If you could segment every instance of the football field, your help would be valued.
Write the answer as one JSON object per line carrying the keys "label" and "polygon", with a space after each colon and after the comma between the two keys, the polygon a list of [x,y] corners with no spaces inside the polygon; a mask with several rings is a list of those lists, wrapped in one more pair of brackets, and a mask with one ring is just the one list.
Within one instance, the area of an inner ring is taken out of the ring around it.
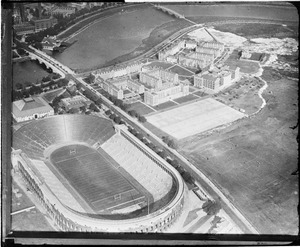
{"label": "football field", "polygon": [[127,206],[138,200],[141,200],[145,196],[133,185],[134,179],[128,174],[126,174],[112,158],[102,150],[95,150],[86,146],[80,145],[70,145],[58,149],[51,154],[51,162],[59,172],[89,205],[96,212],[105,209],[114,208],[121,204]]}
{"label": "football field", "polygon": [[180,139],[197,134],[231,122],[241,118],[246,115],[228,106],[213,99],[209,98],[202,100],[196,102],[178,107],[170,110],[155,114],[151,115],[147,117],[147,121],[163,131],[177,139]]}

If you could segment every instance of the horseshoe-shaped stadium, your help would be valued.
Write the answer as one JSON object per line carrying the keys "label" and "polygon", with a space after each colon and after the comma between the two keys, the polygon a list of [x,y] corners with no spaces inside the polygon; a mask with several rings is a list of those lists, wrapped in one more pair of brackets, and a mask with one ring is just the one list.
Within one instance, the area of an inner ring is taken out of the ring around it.
{"label": "horseshoe-shaped stadium", "polygon": [[31,191],[35,194],[57,227],[63,231],[108,232],[164,232],[174,223],[181,213],[184,201],[185,186],[179,173],[167,162],[136,137],[130,133],[125,125],[114,125],[111,120],[96,116],[88,115],[58,115],[38,120],[35,120],[21,127],[13,133],[12,162],[14,172],[18,172],[22,175]]}

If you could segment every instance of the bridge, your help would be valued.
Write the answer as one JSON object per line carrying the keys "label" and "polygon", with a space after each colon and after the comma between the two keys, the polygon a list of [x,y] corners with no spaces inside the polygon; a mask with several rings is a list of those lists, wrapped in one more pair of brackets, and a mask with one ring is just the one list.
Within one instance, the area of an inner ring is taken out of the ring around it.
{"label": "bridge", "polygon": [[151,4],[156,8],[162,10],[162,11],[174,16],[181,19],[184,19],[190,22],[194,25],[198,23],[196,23],[188,19],[183,15],[173,10],[161,5],[157,5]]}
{"label": "bridge", "polygon": [[29,57],[34,60],[38,60],[41,64],[45,64],[47,68],[50,68],[55,72],[65,77],[66,74],[70,74],[72,75],[76,74],[72,70],[55,59],[40,51],[31,46],[30,47],[31,51],[27,51],[29,52]]}

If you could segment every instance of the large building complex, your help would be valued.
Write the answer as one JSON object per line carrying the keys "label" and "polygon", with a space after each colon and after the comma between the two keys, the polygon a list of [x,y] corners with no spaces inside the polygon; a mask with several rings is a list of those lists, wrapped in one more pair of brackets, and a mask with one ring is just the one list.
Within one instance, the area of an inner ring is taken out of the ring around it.
{"label": "large building complex", "polygon": [[16,131],[13,136],[13,150],[12,155],[13,175],[17,173],[21,174],[32,192],[36,195],[50,218],[60,230],[67,231],[96,232],[164,232],[177,220],[182,211],[186,188],[180,175],[174,168],[137,138],[128,131],[126,126],[122,125],[114,126],[110,120],[90,115],[59,115],[29,123]]}
{"label": "large building complex", "polygon": [[49,116],[54,115],[54,110],[42,97],[30,96],[32,97],[22,99],[17,101],[12,102],[12,113],[13,117],[16,122],[21,122],[30,120],[37,119]]}
{"label": "large building complex", "polygon": [[235,81],[239,79],[239,72],[240,68],[238,67],[234,70],[229,70],[229,68],[228,67],[224,67],[220,69],[215,68],[212,70],[206,71],[202,73],[195,75],[194,76],[194,86],[202,89],[206,92],[211,94],[216,93],[226,88],[231,85]]}
{"label": "large building complex", "polygon": [[96,76],[96,83],[100,85],[103,89],[111,95],[114,96],[119,99],[123,99],[124,97],[124,90],[128,89],[132,91],[137,94],[140,94],[144,93],[144,85],[143,85],[127,76],[125,76],[103,80],[100,76]]}
{"label": "large building complex", "polygon": [[189,94],[189,86],[187,82],[180,82],[178,78],[178,74],[168,71],[161,69],[156,69],[145,72],[141,72],[139,76],[141,83],[145,84],[148,88],[144,94],[144,103],[154,106],[163,103],[172,99],[178,98]]}
{"label": "large building complex", "polygon": [[143,64],[139,62],[138,63],[134,63],[124,66],[117,66],[101,69],[98,70],[94,72],[94,73],[96,77],[100,77],[105,80],[108,79],[122,76],[129,75],[132,73],[140,72],[142,68]]}
{"label": "large building complex", "polygon": [[186,40],[181,40],[169,46],[162,51],[158,52],[158,59],[161,60],[173,63],[177,63],[185,67],[196,69],[202,69],[212,64],[215,58],[219,57],[224,51],[224,44],[219,42],[214,41],[210,42],[201,42],[197,43],[197,41],[188,39]]}

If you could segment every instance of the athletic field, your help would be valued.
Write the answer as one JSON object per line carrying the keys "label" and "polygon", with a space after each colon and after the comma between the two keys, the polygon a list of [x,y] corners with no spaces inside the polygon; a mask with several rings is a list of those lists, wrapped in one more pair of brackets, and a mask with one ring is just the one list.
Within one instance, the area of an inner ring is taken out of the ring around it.
{"label": "athletic field", "polygon": [[89,205],[95,212],[105,209],[112,209],[117,207],[121,204],[125,207],[129,206],[141,201],[144,196],[136,185],[137,182],[127,173],[121,168],[118,169],[118,164],[107,154],[103,150],[99,149],[99,151],[82,145],[70,145],[58,149],[51,154],[51,162],[59,172],[78,193]]}
{"label": "athletic field", "polygon": [[244,114],[225,105],[213,99],[210,98],[202,100],[196,102],[178,107],[170,110],[155,114],[151,115],[147,117],[147,121],[163,131],[177,139],[180,139],[203,132],[221,125],[229,123],[245,116]]}

